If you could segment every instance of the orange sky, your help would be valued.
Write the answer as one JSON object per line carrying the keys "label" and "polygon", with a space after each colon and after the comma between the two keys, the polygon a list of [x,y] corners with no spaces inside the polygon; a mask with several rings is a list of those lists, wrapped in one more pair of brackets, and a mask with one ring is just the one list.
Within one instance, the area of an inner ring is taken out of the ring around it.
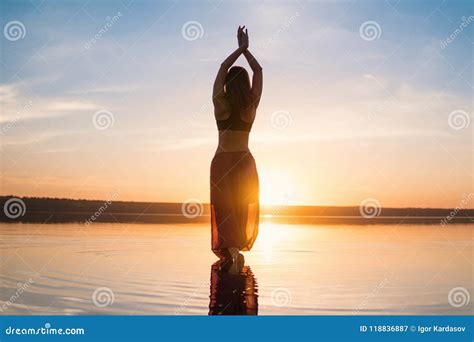
{"label": "orange sky", "polygon": [[[91,3],[90,15],[78,15],[68,6],[46,7],[42,13],[13,6],[5,11],[26,26],[26,36],[16,41],[5,39],[1,59],[0,105],[2,109],[0,139],[1,195],[103,199],[113,197],[119,200],[179,202],[192,198],[209,202],[209,166],[217,144],[217,132],[212,111],[211,88],[219,64],[236,45],[234,30],[244,21],[249,29],[251,49],[264,67],[264,91],[249,144],[259,169],[262,203],[330,205],[357,205],[366,198],[376,198],[384,207],[458,207],[466,195],[473,192],[472,55],[464,33],[446,47],[439,46],[452,32],[466,9],[454,6],[433,11],[428,3],[413,5],[411,9],[399,7],[397,13],[386,3],[372,4],[369,12],[363,5],[285,2],[260,5],[223,3],[213,10],[204,6],[178,5],[169,10],[164,3],[147,3],[126,8],[120,3]],[[379,34],[372,38],[365,37],[362,29],[366,23],[376,20]],[[199,22],[197,37],[186,37],[183,28],[192,19]],[[107,17],[112,24],[107,31],[101,31]],[[247,65],[243,59],[236,64]]]}

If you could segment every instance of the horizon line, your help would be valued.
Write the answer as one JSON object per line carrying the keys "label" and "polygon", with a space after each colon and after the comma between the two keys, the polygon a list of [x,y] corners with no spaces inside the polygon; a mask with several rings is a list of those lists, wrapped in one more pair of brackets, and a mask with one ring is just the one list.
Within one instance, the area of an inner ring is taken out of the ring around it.
{"label": "horizon line", "polygon": [[[125,200],[99,199],[70,198],[62,197],[46,197],[8,195],[0,195],[0,198],[9,198],[32,199],[57,200],[77,201],[100,202],[112,202],[127,203],[160,204],[170,204],[181,205],[188,202],[186,201],[196,202],[202,205],[209,206],[210,202],[202,202],[194,198],[181,202],[153,201]],[[361,204],[345,205],[314,205],[304,204],[300,205],[296,204],[262,204],[261,202],[260,207],[305,207],[340,208],[356,208],[361,207]],[[407,207],[388,207],[380,206],[379,209],[416,209],[439,210],[474,210],[474,207],[421,207],[423,206],[415,207],[411,206]]]}

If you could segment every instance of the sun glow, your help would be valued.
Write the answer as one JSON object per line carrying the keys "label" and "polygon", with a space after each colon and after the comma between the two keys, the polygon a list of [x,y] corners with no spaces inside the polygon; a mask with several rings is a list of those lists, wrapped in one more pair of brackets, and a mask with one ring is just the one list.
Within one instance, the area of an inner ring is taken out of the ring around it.
{"label": "sun glow", "polygon": [[274,248],[281,248],[281,246],[289,242],[292,243],[295,238],[294,230],[288,229],[281,225],[273,223],[268,219],[262,221],[259,228],[259,235],[256,241],[256,249],[262,252],[263,259],[262,260],[265,264],[269,264],[281,262],[280,258],[275,259],[275,256],[273,252]]}
{"label": "sun glow", "polygon": [[294,200],[295,194],[295,188],[291,178],[288,174],[282,173],[272,172],[274,171],[266,172],[264,170],[260,172],[260,200],[261,204],[266,205],[279,205],[290,204]]}

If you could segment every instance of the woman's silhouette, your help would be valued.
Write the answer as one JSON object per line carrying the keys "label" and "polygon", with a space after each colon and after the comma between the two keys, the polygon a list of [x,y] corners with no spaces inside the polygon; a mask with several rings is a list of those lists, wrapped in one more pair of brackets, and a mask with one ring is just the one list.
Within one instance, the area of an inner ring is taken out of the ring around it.
{"label": "woman's silhouette", "polygon": [[[262,68],[248,49],[249,43],[247,29],[239,26],[237,35],[238,41],[238,48],[226,58],[221,65],[214,83],[213,92],[214,111],[219,133],[219,144],[211,165],[211,204],[212,250],[221,260],[221,269],[234,273],[239,273],[239,260],[244,258],[238,251],[246,251],[250,250],[258,234],[259,212],[259,183],[255,161],[248,147],[249,134],[255,118],[262,91],[263,81]],[[242,67],[232,66],[241,54],[245,56],[253,72],[252,85],[246,70]]]}

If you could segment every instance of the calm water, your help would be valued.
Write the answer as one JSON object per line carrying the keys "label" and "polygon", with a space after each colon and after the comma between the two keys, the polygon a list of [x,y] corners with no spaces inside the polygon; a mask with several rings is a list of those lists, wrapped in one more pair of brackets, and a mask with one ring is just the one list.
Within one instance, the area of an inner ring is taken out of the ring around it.
{"label": "calm water", "polygon": [[[473,314],[473,303],[467,297],[474,294],[472,285],[473,267],[473,225],[455,225],[447,227],[423,226],[305,226],[264,224],[253,250],[246,254],[246,273],[236,278],[222,279],[213,286],[213,297],[222,299],[232,295],[232,285],[240,282],[246,304],[261,314]],[[1,250],[0,307],[4,314],[195,314],[206,315],[209,311],[211,268],[216,259],[210,251],[210,228],[205,225],[142,225],[96,224],[88,227],[78,224],[44,225],[27,224],[1,224]],[[452,294],[450,304],[448,298],[450,291],[458,287],[465,288]]]}

